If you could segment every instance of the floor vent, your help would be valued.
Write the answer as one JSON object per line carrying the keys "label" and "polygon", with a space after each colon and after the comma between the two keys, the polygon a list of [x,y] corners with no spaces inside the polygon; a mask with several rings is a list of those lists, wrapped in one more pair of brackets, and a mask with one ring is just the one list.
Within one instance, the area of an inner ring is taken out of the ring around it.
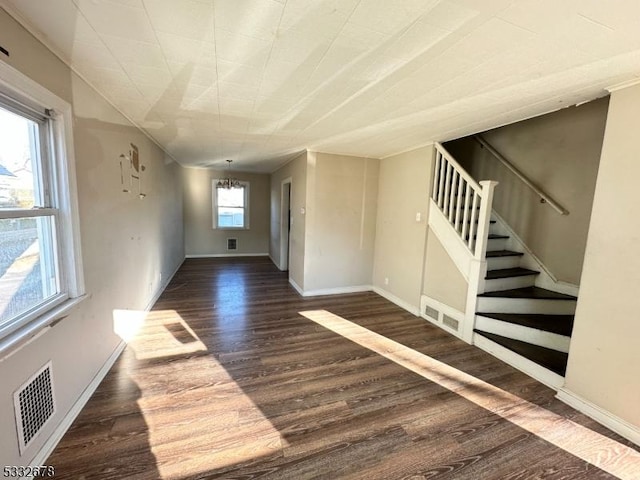
{"label": "floor vent", "polygon": [[439,318],[439,314],[438,310],[428,306],[425,306],[425,315],[435,320],[438,320]]}
{"label": "floor vent", "polygon": [[230,251],[237,250],[237,238],[227,238],[227,250]]}
{"label": "floor vent", "polygon": [[443,316],[443,324],[457,331],[459,327],[459,321],[445,314]]}
{"label": "floor vent", "polygon": [[51,369],[52,363],[48,362],[14,393],[14,403],[20,452],[21,456],[34,439],[38,436],[42,429],[55,413],[55,405]]}

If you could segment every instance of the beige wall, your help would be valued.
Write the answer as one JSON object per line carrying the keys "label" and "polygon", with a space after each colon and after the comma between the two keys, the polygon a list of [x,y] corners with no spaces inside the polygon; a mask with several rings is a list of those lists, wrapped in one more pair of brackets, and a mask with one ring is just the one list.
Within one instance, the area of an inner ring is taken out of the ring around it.
{"label": "beige wall", "polygon": [[500,128],[483,134],[484,138],[528,177],[571,213],[563,217],[549,206],[539,202],[539,198],[490,154],[471,138],[447,144],[449,150],[470,172],[476,180],[496,180],[500,182],[495,191],[494,208],[557,279],[575,285],[579,284],[585,249],[588,228],[607,112],[608,98],[603,98],[578,107],[574,107]]}
{"label": "beige wall", "polygon": [[[414,308],[419,309],[422,284],[430,182],[433,158],[433,145],[383,159],[380,165],[378,206],[374,261],[373,286],[383,289]],[[416,213],[421,213],[421,220],[416,222]],[[389,284],[384,284],[387,277]]]}
{"label": "beige wall", "polygon": [[[144,309],[184,259],[181,185],[176,179],[181,168],[174,163],[165,163],[165,154],[137,129],[131,125],[42,45],[0,9],[0,30],[3,34],[2,44],[12,53],[6,62],[74,105],[74,140],[80,214],[80,225],[87,298],[67,317],[34,341],[0,363],[0,465],[27,465],[51,434],[119,344],[120,339],[113,331],[113,309]],[[19,456],[13,410],[12,393],[48,360],[52,361],[58,412],[23,457]],[[118,156],[127,151],[130,141],[139,146],[141,161],[148,167],[145,176],[147,198],[142,199],[121,191]]]}
{"label": "beige wall", "polygon": [[637,132],[640,128],[640,85],[612,93],[594,201],[580,291],[566,377],[566,388],[574,393],[640,429],[640,376],[637,371],[640,364],[640,255],[640,223],[632,210],[638,205],[638,180],[640,173]]}
{"label": "beige wall", "polygon": [[270,220],[270,231],[269,254],[276,266],[280,267],[281,263],[281,195],[282,181],[291,178],[291,206],[292,220],[290,236],[290,253],[289,276],[300,288],[304,288],[305,227],[306,219],[302,211],[306,204],[307,189],[306,184],[307,160],[307,152],[305,151],[272,174],[270,188]]}
{"label": "beige wall", "polygon": [[423,293],[428,296],[453,308],[461,312],[465,312],[466,308],[466,300],[468,284],[464,277],[460,272],[440,241],[432,230],[428,229],[425,259]]}
{"label": "beige wall", "polygon": [[308,157],[307,172],[307,212],[305,238],[305,257],[304,290],[309,291],[349,287],[371,286],[375,237],[376,208],[378,189],[379,160],[368,158],[310,152]]}
{"label": "beige wall", "polygon": [[[270,179],[268,174],[252,174],[240,172],[233,172],[233,177],[250,183],[249,195],[250,229],[243,230],[213,229],[212,180],[226,177],[230,173],[225,170],[220,170],[197,168],[183,168],[185,249],[187,256],[241,254],[267,254],[269,250],[269,219]],[[226,251],[227,238],[237,238],[238,250],[233,252]]]}

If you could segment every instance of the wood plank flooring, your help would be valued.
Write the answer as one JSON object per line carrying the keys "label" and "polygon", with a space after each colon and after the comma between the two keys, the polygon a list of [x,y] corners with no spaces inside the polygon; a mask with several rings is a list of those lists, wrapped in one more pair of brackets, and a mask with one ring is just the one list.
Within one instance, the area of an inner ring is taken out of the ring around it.
{"label": "wood plank flooring", "polygon": [[[286,273],[279,272],[267,258],[236,259],[190,259],[185,262],[126,349],[46,463],[55,466],[56,478],[91,479],[432,479],[598,479],[619,478],[604,470],[611,464],[628,477],[639,458],[634,446],[554,398],[554,392],[482,351],[468,345],[373,293],[302,298],[289,286]],[[585,460],[584,450],[569,452],[571,445],[553,440],[563,434],[535,424],[546,419],[559,430],[568,424],[595,436],[601,456],[610,460],[601,470]]]}

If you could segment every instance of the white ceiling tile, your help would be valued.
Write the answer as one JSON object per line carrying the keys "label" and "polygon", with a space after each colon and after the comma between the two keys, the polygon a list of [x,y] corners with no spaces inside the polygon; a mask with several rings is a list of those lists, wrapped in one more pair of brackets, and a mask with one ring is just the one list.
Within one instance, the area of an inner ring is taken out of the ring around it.
{"label": "white ceiling tile", "polygon": [[350,22],[361,25],[383,33],[391,35],[396,33],[407,27],[417,19],[423,15],[427,14],[438,2],[435,0],[396,0],[391,7],[388,1],[382,0],[361,0],[350,18]]}
{"label": "white ceiling tile", "polygon": [[158,32],[171,33],[185,37],[207,42],[213,42],[214,38],[214,25],[213,6],[207,4],[191,0],[180,0],[178,9],[175,0],[144,0],[145,6],[154,29]]}
{"label": "white ceiling tile", "polygon": [[236,34],[238,33],[268,41],[272,41],[276,34],[283,9],[283,4],[270,0],[222,0],[214,3],[215,7],[215,18],[216,26],[223,28],[229,25],[237,26]]}
{"label": "white ceiling tile", "polygon": [[219,59],[241,64],[253,66],[263,67],[268,57],[271,47],[271,42],[239,34],[225,30],[217,29],[216,34],[216,55]]}
{"label": "white ceiling tile", "polygon": [[163,87],[167,87],[171,84],[173,76],[167,67],[163,68],[149,67],[133,63],[122,63],[123,68],[129,77],[134,83],[143,84],[151,84]]}
{"label": "white ceiling tile", "polygon": [[86,19],[99,34],[106,34],[151,43],[155,42],[155,35],[148,17],[144,9],[121,4],[89,0],[73,0]]}
{"label": "white ceiling tile", "polygon": [[180,67],[186,64],[198,63],[200,64],[215,65],[216,61],[215,52],[215,44],[212,42],[205,42],[178,35],[163,32],[159,32],[157,36],[163,55],[170,64]]}
{"label": "white ceiling tile", "polygon": [[107,47],[120,62],[125,63],[134,63],[145,66],[160,68],[165,68],[167,64],[161,48],[157,43],[148,43],[120,37],[115,37],[108,35],[100,35]]}

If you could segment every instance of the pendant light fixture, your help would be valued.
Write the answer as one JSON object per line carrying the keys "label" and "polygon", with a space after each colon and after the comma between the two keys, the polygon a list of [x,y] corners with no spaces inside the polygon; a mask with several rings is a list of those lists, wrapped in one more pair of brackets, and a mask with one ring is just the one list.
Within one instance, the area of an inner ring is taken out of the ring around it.
{"label": "pendant light fixture", "polygon": [[217,187],[225,188],[226,189],[237,188],[241,186],[239,180],[235,179],[236,178],[231,177],[231,166],[232,160],[228,159],[226,161],[228,164],[228,170],[229,174],[226,178],[222,179],[217,182]]}

